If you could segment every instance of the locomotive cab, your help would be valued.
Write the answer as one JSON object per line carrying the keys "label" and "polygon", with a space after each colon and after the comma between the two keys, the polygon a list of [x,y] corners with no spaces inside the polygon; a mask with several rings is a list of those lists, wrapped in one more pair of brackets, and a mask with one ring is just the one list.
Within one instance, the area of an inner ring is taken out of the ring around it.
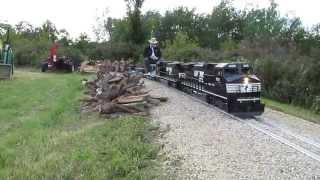
{"label": "locomotive cab", "polygon": [[249,112],[258,115],[264,112],[264,104],[261,104],[261,83],[260,79],[256,76],[252,74],[252,68],[246,63],[224,63],[217,66],[218,71],[221,72],[223,79],[225,91],[225,95],[228,99],[228,108],[229,112],[237,113],[238,112]]}
{"label": "locomotive cab", "polygon": [[208,64],[204,64],[203,69],[204,73],[203,77],[203,81],[208,85],[210,86],[214,86],[215,80],[214,76],[215,77],[217,73],[216,74],[215,66],[218,64],[214,63],[206,63]]}

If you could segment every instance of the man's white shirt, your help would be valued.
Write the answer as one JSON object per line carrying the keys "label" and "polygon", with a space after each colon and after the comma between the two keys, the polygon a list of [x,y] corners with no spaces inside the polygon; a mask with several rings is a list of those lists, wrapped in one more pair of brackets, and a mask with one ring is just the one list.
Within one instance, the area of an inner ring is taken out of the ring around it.
{"label": "man's white shirt", "polygon": [[157,60],[159,58],[155,56],[154,47],[150,46],[151,50],[152,50],[152,54],[150,58],[154,60]]}

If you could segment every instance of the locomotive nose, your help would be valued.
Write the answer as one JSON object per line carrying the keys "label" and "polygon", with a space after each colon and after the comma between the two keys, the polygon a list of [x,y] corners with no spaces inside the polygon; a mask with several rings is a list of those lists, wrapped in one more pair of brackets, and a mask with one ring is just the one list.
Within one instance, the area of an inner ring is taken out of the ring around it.
{"label": "locomotive nose", "polygon": [[248,78],[250,77],[244,77],[243,80],[244,84],[249,84],[250,79]]}
{"label": "locomotive nose", "polygon": [[234,83],[247,84],[254,83],[258,81],[259,81],[259,80],[253,77],[246,75],[239,75],[235,76],[227,77],[226,80],[227,83]]}
{"label": "locomotive nose", "polygon": [[259,83],[260,81],[260,79],[254,75],[248,75],[244,76],[241,76],[239,84],[240,83],[246,84],[255,83]]}

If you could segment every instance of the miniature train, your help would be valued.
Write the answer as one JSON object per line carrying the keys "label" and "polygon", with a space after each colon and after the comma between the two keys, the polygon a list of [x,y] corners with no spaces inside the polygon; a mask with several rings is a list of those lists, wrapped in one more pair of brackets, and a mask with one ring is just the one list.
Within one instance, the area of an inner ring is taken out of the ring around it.
{"label": "miniature train", "polygon": [[175,87],[180,90],[191,93],[195,93],[203,96],[209,104],[212,104],[230,113],[237,114],[261,115],[264,111],[265,105],[261,103],[261,80],[256,75],[252,74],[252,69],[248,63],[240,63],[236,62],[230,63],[191,63],[169,62],[163,61],[153,66],[154,72],[147,76],[150,78],[156,80],[163,80],[167,81],[168,85]]}

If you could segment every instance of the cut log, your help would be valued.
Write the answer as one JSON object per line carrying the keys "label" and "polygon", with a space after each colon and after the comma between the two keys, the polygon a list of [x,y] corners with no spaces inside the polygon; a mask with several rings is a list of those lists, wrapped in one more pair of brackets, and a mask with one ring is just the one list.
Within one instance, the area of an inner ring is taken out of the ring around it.
{"label": "cut log", "polygon": [[142,95],[140,96],[122,96],[118,98],[117,97],[117,102],[121,104],[126,104],[130,103],[141,102],[145,100],[146,95]]}
{"label": "cut log", "polygon": [[124,112],[130,113],[134,113],[141,112],[134,109],[135,108],[125,106],[120,104],[115,104],[115,106]]}
{"label": "cut log", "polygon": [[161,102],[165,102],[169,100],[168,99],[167,97],[162,97],[150,96],[150,98],[155,99],[157,99],[161,101]]}
{"label": "cut log", "polygon": [[160,100],[156,99],[154,99],[149,97],[148,96],[147,101],[153,105],[157,106],[162,102]]}
{"label": "cut log", "polygon": [[107,103],[100,105],[99,109],[99,113],[104,114],[110,114],[115,112],[114,110],[116,106],[114,105],[116,104],[110,103]]}
{"label": "cut log", "polygon": [[[134,86],[136,87],[127,88],[126,91],[128,93],[134,95],[141,93],[141,90],[145,87],[141,86]],[[145,94],[147,93],[142,93]]]}
{"label": "cut log", "polygon": [[117,76],[109,80],[108,81],[109,84],[114,83],[120,82],[123,78],[122,76]]}
{"label": "cut log", "polygon": [[124,106],[131,109],[132,110],[136,111],[137,112],[142,112],[146,111],[147,106],[145,105],[148,103],[144,102],[137,102],[139,103],[134,103],[122,104],[118,104]]}

